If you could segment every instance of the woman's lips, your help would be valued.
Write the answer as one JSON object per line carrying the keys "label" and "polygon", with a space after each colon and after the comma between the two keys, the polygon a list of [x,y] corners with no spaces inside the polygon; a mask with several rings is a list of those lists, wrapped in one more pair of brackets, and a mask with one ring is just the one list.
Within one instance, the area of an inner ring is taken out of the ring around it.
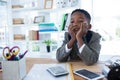
{"label": "woman's lips", "polygon": [[74,31],[78,31],[79,29],[80,28],[75,28]]}
{"label": "woman's lips", "polygon": [[79,28],[75,28],[74,30],[75,34],[79,31]]}

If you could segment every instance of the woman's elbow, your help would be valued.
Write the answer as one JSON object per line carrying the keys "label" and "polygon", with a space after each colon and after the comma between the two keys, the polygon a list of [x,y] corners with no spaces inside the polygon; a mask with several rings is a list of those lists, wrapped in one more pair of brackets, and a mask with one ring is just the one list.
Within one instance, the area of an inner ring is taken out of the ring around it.
{"label": "woman's elbow", "polygon": [[88,66],[95,65],[93,64],[97,63],[98,59],[94,60],[91,60],[83,62]]}

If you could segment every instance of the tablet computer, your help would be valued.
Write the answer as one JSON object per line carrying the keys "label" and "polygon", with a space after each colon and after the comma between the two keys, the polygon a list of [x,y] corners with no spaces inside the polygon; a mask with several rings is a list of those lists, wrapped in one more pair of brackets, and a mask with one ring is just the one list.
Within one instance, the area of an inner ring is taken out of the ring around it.
{"label": "tablet computer", "polygon": [[53,66],[55,67],[50,67],[46,70],[49,72],[54,76],[56,77],[61,76],[63,76],[69,74],[69,72],[67,70],[60,66]]}
{"label": "tablet computer", "polygon": [[103,78],[104,78],[104,76],[93,72],[85,69],[81,69],[74,71],[74,75],[75,74],[84,78],[88,80],[97,80]]}

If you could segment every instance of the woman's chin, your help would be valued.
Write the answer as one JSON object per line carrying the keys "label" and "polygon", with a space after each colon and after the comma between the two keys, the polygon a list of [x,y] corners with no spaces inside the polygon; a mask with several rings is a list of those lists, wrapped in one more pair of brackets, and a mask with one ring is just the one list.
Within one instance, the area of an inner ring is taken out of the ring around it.
{"label": "woman's chin", "polygon": [[73,32],[76,34],[77,34],[78,31]]}

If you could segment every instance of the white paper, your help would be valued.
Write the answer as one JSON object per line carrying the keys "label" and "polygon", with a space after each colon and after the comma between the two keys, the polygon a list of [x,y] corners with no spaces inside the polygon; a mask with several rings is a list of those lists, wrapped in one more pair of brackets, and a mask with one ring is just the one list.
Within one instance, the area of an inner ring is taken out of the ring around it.
{"label": "white paper", "polygon": [[[71,79],[69,67],[69,65],[65,64],[34,64],[34,65],[28,74],[25,78],[24,80],[72,80]],[[65,76],[55,77],[49,73],[46,69],[53,66],[58,66],[58,65],[68,70],[69,73],[68,76]],[[68,78],[69,79],[67,79],[67,78]]]}

